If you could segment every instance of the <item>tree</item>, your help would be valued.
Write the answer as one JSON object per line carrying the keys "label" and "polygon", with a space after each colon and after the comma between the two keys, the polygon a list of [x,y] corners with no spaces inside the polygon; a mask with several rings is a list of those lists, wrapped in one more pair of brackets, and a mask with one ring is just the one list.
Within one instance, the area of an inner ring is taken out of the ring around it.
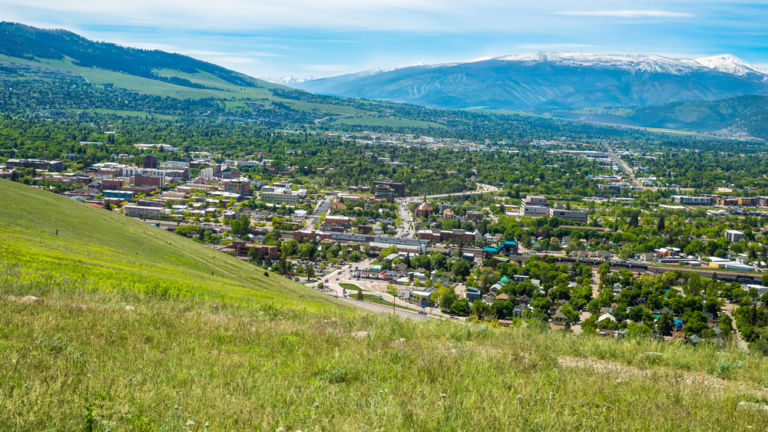
{"label": "tree", "polygon": [[298,252],[298,243],[294,240],[289,240],[281,244],[280,248],[283,257],[295,256]]}
{"label": "tree", "polygon": [[313,243],[303,243],[298,246],[298,255],[302,258],[308,259],[312,259],[316,256],[317,248]]}
{"label": "tree", "polygon": [[666,336],[670,336],[672,333],[674,328],[674,324],[672,316],[668,313],[663,313],[659,318],[656,324],[657,330],[661,335]]}
{"label": "tree", "polygon": [[361,301],[364,300],[364,296],[361,288],[358,288],[356,296],[357,300]]}
{"label": "tree", "polygon": [[453,304],[458,298],[453,288],[441,286],[433,294],[433,301],[436,301],[444,312],[449,312]]}
{"label": "tree", "polygon": [[475,316],[480,320],[484,319],[490,315],[491,310],[488,304],[481,300],[477,300],[472,303],[471,310],[471,314]]}
{"label": "tree", "polygon": [[559,308],[558,312],[562,313],[566,317],[569,324],[574,324],[579,322],[580,318],[579,313],[575,310],[569,305],[565,304]]}
{"label": "tree", "polygon": [[657,232],[660,233],[664,231],[665,229],[665,217],[662,213],[662,215],[660,215],[658,220],[657,223]]}
{"label": "tree", "polygon": [[469,315],[470,311],[469,300],[465,298],[453,303],[451,307],[451,312],[457,315],[465,316]]}
{"label": "tree", "polygon": [[467,261],[463,259],[458,259],[454,261],[451,267],[451,270],[457,278],[462,279],[462,280],[468,276],[471,270],[471,264]]}
{"label": "tree", "polygon": [[395,300],[398,294],[398,290],[396,286],[392,284],[387,284],[386,288],[386,292],[393,297],[393,313],[394,315],[395,305]]}

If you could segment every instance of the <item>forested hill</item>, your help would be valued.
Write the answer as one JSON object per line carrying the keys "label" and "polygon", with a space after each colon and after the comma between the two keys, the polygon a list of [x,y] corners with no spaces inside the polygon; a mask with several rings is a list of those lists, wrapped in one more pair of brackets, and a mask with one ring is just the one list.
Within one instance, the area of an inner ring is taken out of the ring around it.
{"label": "forested hill", "polygon": [[656,106],[624,109],[588,110],[572,113],[561,113],[561,115],[585,120],[671,129],[699,131],[717,135],[751,137],[768,139],[768,96],[743,96],[715,101],[701,101],[679,102]]}
{"label": "forested hill", "polygon": [[148,50],[124,47],[112,43],[94,42],[66,30],[56,30],[40,29],[18,23],[2,22],[0,26],[0,53],[10,57],[15,57],[30,60],[36,59],[67,60],[78,66],[97,68],[193,87],[204,88],[205,86],[177,76],[162,76],[160,70],[176,70],[187,74],[208,73],[228,83],[240,86],[255,87],[273,87],[273,85],[213,64],[182,55],[156,50]]}

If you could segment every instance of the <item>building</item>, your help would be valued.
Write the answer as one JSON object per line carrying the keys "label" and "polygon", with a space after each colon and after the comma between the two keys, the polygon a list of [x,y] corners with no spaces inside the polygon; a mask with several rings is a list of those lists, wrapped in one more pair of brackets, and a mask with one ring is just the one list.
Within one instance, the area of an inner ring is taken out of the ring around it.
{"label": "building", "polygon": [[427,203],[426,198],[422,203],[422,204],[417,207],[415,211],[415,215],[418,217],[425,217],[429,216],[432,212],[433,210],[429,204]]}
{"label": "building", "polygon": [[152,144],[138,143],[133,145],[138,149],[143,151],[152,150],[156,150],[166,152],[178,152],[179,149],[170,145],[166,144]]}
{"label": "building", "polygon": [[550,217],[554,217],[565,220],[587,224],[588,220],[588,213],[584,211],[569,210],[558,208],[551,208],[549,214]]}
{"label": "building", "polygon": [[143,168],[153,169],[157,168],[157,163],[158,161],[156,157],[151,155],[148,155],[144,157],[143,164]]}
{"label": "building", "polygon": [[162,190],[165,186],[165,176],[160,176],[144,174],[136,174],[134,177],[133,184],[138,187],[147,187],[152,188],[155,190]]}
{"label": "building", "polygon": [[528,195],[522,202],[521,208],[523,216],[534,217],[534,218],[543,217],[549,216],[549,204],[547,199],[543,196],[534,196]]}
{"label": "building", "polygon": [[204,168],[200,171],[200,175],[199,177],[204,180],[212,180],[214,177],[214,169],[210,167],[206,167],[208,168]]}
{"label": "building", "polygon": [[294,191],[286,188],[268,187],[263,187],[260,195],[263,201],[276,203],[297,204],[301,202],[305,197],[307,192],[305,189],[301,189]]}
{"label": "building", "polygon": [[405,183],[400,182],[382,181],[373,181],[373,188],[375,192],[375,195],[382,195],[393,194],[402,197],[406,196],[406,187]]}
{"label": "building", "polygon": [[102,193],[102,198],[106,198],[117,199],[124,201],[128,201],[134,197],[134,192],[129,191],[115,190],[103,190]]}
{"label": "building", "polygon": [[724,235],[727,240],[732,243],[741,241],[745,238],[745,234],[743,232],[735,230],[726,230]]}
{"label": "building", "polygon": [[250,185],[250,181],[246,178],[238,178],[240,179],[224,180],[224,191],[231,193],[236,193],[242,195],[249,195],[251,192]]}
{"label": "building", "polygon": [[164,208],[156,207],[145,206],[131,205],[127,205],[123,208],[126,215],[132,217],[152,217],[161,216],[165,214]]}
{"label": "building", "polygon": [[514,255],[518,254],[518,243],[515,241],[504,241],[504,242],[495,247],[485,247],[483,250],[483,255],[485,259],[490,258],[495,255],[503,254],[507,256]]}
{"label": "building", "polygon": [[434,242],[457,242],[461,241],[470,243],[480,241],[482,238],[481,234],[477,231],[471,232],[460,229],[456,229],[452,230],[421,230],[417,232],[417,238]]}
{"label": "building", "polygon": [[45,170],[53,172],[61,172],[64,168],[63,162],[56,160],[26,159],[8,159],[6,162],[6,169],[17,168],[33,168],[37,170]]}
{"label": "building", "polygon": [[466,214],[466,219],[469,220],[482,220],[484,217],[484,213],[481,211],[467,211]]}
{"label": "building", "polygon": [[273,260],[280,258],[281,254],[279,248],[273,245],[253,245],[250,250],[255,250],[256,256],[262,258],[268,258]]}
{"label": "building", "polygon": [[125,178],[113,178],[111,179],[102,179],[101,184],[102,190],[118,190],[122,189],[125,185]]}
{"label": "building", "polygon": [[713,204],[713,200],[712,197],[700,196],[686,196],[676,195],[671,197],[675,203],[686,205],[700,205],[709,206]]}

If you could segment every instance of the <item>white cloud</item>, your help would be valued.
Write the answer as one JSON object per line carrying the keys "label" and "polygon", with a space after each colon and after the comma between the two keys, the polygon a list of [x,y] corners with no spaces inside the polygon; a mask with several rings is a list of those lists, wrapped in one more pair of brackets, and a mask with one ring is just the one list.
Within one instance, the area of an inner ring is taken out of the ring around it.
{"label": "white cloud", "polygon": [[594,47],[594,45],[588,44],[566,43],[548,43],[544,44],[522,44],[516,45],[516,48],[526,50],[539,50],[543,51],[556,50],[576,50],[592,48]]}
{"label": "white cloud", "polygon": [[556,12],[557,15],[576,16],[599,17],[639,18],[691,18],[695,15],[685,12],[678,12],[662,10],[595,10],[591,11],[564,11]]}

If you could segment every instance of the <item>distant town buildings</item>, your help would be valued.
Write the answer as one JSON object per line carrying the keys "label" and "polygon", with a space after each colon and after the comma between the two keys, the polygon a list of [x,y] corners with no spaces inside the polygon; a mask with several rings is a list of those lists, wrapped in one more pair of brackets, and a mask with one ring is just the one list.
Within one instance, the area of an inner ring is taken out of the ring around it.
{"label": "distant town buildings", "polygon": [[60,172],[64,170],[64,165],[62,161],[54,160],[28,159],[8,159],[5,164],[7,169],[16,168],[33,168],[37,170],[45,170],[53,172]]}
{"label": "distant town buildings", "polygon": [[545,217],[549,215],[549,201],[543,196],[538,196],[528,195],[522,202],[521,208],[523,216],[538,218],[539,217]]}
{"label": "distant town buildings", "polygon": [[700,196],[686,196],[676,195],[671,197],[675,203],[686,205],[701,205],[708,206],[712,205],[713,201],[712,197]]}
{"label": "distant town buildings", "polygon": [[300,189],[296,191],[293,191],[289,188],[269,186],[264,186],[261,191],[261,197],[264,201],[276,203],[296,204],[300,202],[305,198],[307,193],[306,189]]}
{"label": "distant town buildings", "polygon": [[727,240],[732,243],[741,241],[745,238],[745,234],[743,232],[736,230],[726,230],[724,235]]}

